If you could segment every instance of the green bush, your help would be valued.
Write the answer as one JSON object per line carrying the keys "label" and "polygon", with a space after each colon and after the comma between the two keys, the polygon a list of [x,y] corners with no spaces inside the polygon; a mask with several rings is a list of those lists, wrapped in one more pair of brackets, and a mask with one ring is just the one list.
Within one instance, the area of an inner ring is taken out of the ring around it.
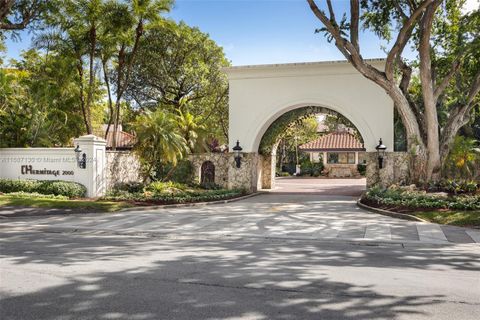
{"label": "green bush", "polygon": [[175,182],[170,181],[166,182],[158,181],[156,181],[151,183],[145,187],[145,191],[147,191],[151,192],[155,194],[179,194],[183,192],[187,189],[187,186],[183,184]]}
{"label": "green bush", "polygon": [[22,192],[58,195],[66,196],[71,198],[78,197],[84,197],[86,193],[86,188],[82,185],[78,183],[67,181],[39,180],[31,180],[9,179],[0,179],[0,192],[8,193],[17,192]]}
{"label": "green bush", "polygon": [[316,177],[320,176],[323,170],[324,170],[324,166],[322,162],[310,162],[310,160],[306,160],[301,163],[301,175],[307,175]]}
{"label": "green bush", "polygon": [[289,172],[276,172],[276,176],[279,177],[287,177],[291,176]]}
{"label": "green bush", "polygon": [[144,184],[139,182],[120,182],[122,183],[118,183],[112,188],[115,190],[122,191],[126,191],[132,193],[143,192],[144,188]]}
{"label": "green bush", "polygon": [[476,195],[472,196],[464,195],[444,196],[436,194],[429,194],[424,192],[403,190],[401,189],[388,189],[372,188],[364,194],[364,199],[370,200],[382,205],[404,207],[415,209],[446,209],[469,210],[480,210],[480,195]]}
{"label": "green bush", "polygon": [[365,176],[366,174],[366,165],[364,164],[357,164],[357,169],[360,175]]}

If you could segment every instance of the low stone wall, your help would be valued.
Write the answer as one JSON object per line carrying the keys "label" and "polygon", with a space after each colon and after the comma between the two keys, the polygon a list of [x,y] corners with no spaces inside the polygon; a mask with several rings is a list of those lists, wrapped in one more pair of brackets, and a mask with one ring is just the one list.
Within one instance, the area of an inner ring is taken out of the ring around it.
{"label": "low stone wall", "polygon": [[215,167],[215,184],[216,184],[224,188],[228,188],[228,170],[229,154],[223,153],[205,153],[201,154],[193,154],[188,157],[192,165],[193,171],[193,180],[196,184],[201,182],[201,168],[203,163],[207,161],[212,162]]}
{"label": "low stone wall", "polygon": [[408,184],[410,176],[409,171],[409,163],[410,159],[407,152],[387,152],[384,161],[384,165],[382,169],[378,169],[378,160],[376,152],[368,152],[366,155],[367,162],[366,173],[367,187],[378,186],[387,187],[393,184],[399,184],[401,185]]}
{"label": "low stone wall", "polygon": [[215,184],[227,189],[244,188],[251,193],[257,190],[258,179],[257,172],[260,156],[255,153],[244,153],[241,162],[241,167],[237,169],[233,153],[205,153],[203,154],[193,154],[189,156],[189,159],[192,164],[193,170],[193,181],[200,184],[201,178],[201,170],[202,164],[206,161],[212,162],[215,167]]}
{"label": "low stone wall", "polygon": [[359,173],[357,169],[357,164],[325,164],[325,171],[329,172],[327,174],[329,178],[339,178],[354,177],[359,175]]}
{"label": "low stone wall", "polygon": [[141,167],[140,162],[138,158],[133,152],[127,151],[106,151],[106,189],[111,190],[116,184],[121,183],[140,182],[142,181],[141,172]]}

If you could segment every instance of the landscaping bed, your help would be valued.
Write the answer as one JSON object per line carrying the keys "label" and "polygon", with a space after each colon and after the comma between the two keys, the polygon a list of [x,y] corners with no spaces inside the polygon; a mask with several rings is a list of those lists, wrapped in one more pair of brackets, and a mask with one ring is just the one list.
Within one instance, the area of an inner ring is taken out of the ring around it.
{"label": "landscaping bed", "polygon": [[0,209],[0,213],[10,211],[7,207],[20,207],[45,209],[68,209],[68,213],[95,212],[111,212],[134,206],[144,206],[178,204],[184,204],[225,200],[231,199],[246,195],[246,191],[242,189],[226,190],[214,185],[204,186],[192,185],[170,182],[154,182],[147,185],[136,183],[122,184],[118,185],[105,196],[99,199],[93,199],[83,198],[86,189],[81,185],[70,182],[25,180],[0,179],[0,205],[4,210]]}
{"label": "landscaping bed", "polygon": [[371,188],[362,197],[360,202],[368,206],[399,213],[404,213],[418,217],[428,221],[443,224],[469,227],[480,228],[480,195],[478,192],[465,194],[453,194],[445,192],[427,192],[423,190],[418,190],[412,187],[400,187],[394,186],[388,189]]}
{"label": "landscaping bed", "polygon": [[208,188],[196,185],[190,185],[171,182],[154,182],[146,186],[139,184],[130,184],[118,185],[103,198],[104,200],[115,201],[127,201],[136,205],[146,206],[151,205],[184,204],[188,203],[205,202],[233,199],[247,194],[246,190],[240,189],[227,190],[219,188],[215,186],[208,186]]}

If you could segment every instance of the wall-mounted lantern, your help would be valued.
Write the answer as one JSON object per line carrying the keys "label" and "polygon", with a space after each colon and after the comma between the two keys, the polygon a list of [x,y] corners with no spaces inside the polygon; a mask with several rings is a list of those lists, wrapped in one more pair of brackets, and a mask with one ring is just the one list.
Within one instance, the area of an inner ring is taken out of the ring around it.
{"label": "wall-mounted lantern", "polygon": [[380,137],[379,143],[376,147],[377,153],[378,163],[379,169],[381,169],[383,168],[384,160],[386,152],[387,147],[383,144],[382,140]]}
{"label": "wall-mounted lantern", "polygon": [[76,155],[77,163],[78,167],[81,169],[85,169],[86,167],[86,155],[84,152],[81,156],[82,151],[78,144],[74,150]]}
{"label": "wall-mounted lantern", "polygon": [[241,151],[244,149],[239,145],[239,141],[237,139],[236,146],[233,147],[234,155],[234,159],[236,163],[236,167],[239,168],[241,167],[241,161],[242,155]]}

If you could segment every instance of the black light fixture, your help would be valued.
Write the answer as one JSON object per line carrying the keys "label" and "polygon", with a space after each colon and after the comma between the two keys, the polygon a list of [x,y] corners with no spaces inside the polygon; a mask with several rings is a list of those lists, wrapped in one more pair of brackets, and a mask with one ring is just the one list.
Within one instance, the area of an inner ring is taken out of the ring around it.
{"label": "black light fixture", "polygon": [[382,140],[380,137],[379,143],[376,147],[377,152],[378,162],[379,169],[382,169],[386,152],[387,147],[383,144]]}
{"label": "black light fixture", "polygon": [[77,164],[80,169],[85,169],[86,167],[86,155],[84,152],[82,156],[79,155],[83,152],[82,151],[78,144],[74,150],[75,154],[76,154]]}
{"label": "black light fixture", "polygon": [[239,168],[241,167],[241,157],[242,159],[241,151],[244,149],[239,145],[239,141],[237,139],[236,146],[233,147],[234,155],[234,159],[236,163],[236,167]]}

